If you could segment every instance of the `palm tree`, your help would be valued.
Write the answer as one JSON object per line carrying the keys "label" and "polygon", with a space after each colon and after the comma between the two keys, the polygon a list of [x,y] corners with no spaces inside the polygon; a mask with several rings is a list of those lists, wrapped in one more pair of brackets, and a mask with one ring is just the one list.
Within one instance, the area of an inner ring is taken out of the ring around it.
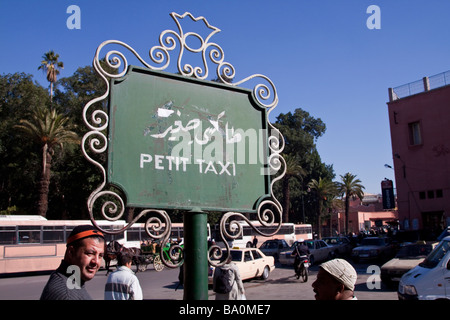
{"label": "palm tree", "polygon": [[308,187],[312,190],[315,190],[317,196],[318,206],[317,223],[318,235],[321,239],[321,220],[327,205],[327,202],[336,195],[337,191],[335,183],[329,180],[319,178],[319,181],[313,179],[308,183]]}
{"label": "palm tree", "polygon": [[283,221],[287,223],[289,219],[290,199],[289,180],[294,177],[299,178],[306,175],[306,171],[299,165],[299,161],[297,157],[293,155],[288,154],[284,154],[283,157],[286,163],[286,170],[285,174],[283,178],[283,187],[282,185],[283,190],[284,206]]}
{"label": "palm tree", "polygon": [[[330,228],[329,233],[330,231],[330,237],[334,236],[333,229],[333,223],[332,225],[333,219],[333,215],[337,215],[339,213],[338,212],[342,211],[343,206],[343,202],[341,198],[338,198],[338,184],[339,183],[335,182],[336,190],[336,194],[332,196],[330,203],[331,214],[330,215]],[[339,221],[337,221],[338,225],[336,231],[340,232]]]}
{"label": "palm tree", "polygon": [[37,208],[38,214],[45,217],[48,207],[48,197],[51,174],[51,162],[56,148],[63,149],[65,143],[79,143],[79,137],[75,132],[71,131],[68,124],[69,118],[57,113],[55,109],[49,110],[45,108],[37,108],[32,112],[30,120],[21,119],[19,125],[13,126],[17,129],[26,137],[31,139],[42,149],[42,169],[40,181],[38,187],[39,198]]}
{"label": "palm tree", "polygon": [[58,62],[59,56],[59,54],[57,54],[52,50],[49,51],[42,56],[43,60],[42,59],[41,64],[38,68],[38,70],[42,70],[46,73],[47,79],[50,83],[50,97],[52,102],[53,92],[53,84],[56,83],[57,79],[57,74],[58,76],[60,72],[59,70],[64,68],[63,62],[59,61]]}
{"label": "palm tree", "polygon": [[340,182],[338,187],[341,194],[343,197],[345,194],[345,220],[344,231],[346,235],[348,232],[348,225],[349,203],[350,197],[356,198],[357,196],[361,200],[363,199],[364,195],[363,189],[365,188],[361,183],[361,179],[356,179],[356,175],[350,173],[346,173],[344,176],[340,175],[342,183]]}

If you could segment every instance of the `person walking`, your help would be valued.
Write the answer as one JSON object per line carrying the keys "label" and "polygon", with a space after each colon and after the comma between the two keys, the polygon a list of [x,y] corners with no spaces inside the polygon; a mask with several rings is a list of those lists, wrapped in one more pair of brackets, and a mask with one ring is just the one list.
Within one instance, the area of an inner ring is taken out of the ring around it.
{"label": "person walking", "polygon": [[133,271],[131,270],[132,258],[131,254],[127,252],[120,252],[117,257],[118,261],[118,266],[117,270],[111,273],[108,277],[107,282],[105,285],[105,295],[104,293],[105,300],[142,300],[143,298],[142,290],[138,279]]}
{"label": "person walking", "polygon": [[232,260],[230,255],[224,265],[219,267],[215,268],[213,276],[213,291],[215,292],[216,300],[241,300],[245,299],[245,291],[238,267]]}
{"label": "person walking", "polygon": [[252,242],[253,248],[257,248],[258,240],[256,236],[257,235],[255,235]]}
{"label": "person walking", "polygon": [[94,227],[90,225],[82,225],[74,228],[70,234],[67,240],[65,255],[59,267],[52,273],[41,294],[40,300],[93,300],[85,288],[85,282],[93,279],[97,271],[99,270],[104,253],[105,243],[104,235]]}

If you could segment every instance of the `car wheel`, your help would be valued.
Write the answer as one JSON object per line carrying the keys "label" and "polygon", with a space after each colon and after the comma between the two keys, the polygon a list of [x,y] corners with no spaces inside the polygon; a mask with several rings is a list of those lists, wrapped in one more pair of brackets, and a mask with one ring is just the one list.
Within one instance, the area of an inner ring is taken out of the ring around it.
{"label": "car wheel", "polygon": [[268,266],[265,266],[265,267],[261,276],[262,281],[263,280],[267,280],[268,279],[270,274],[270,270]]}
{"label": "car wheel", "polygon": [[310,264],[313,265],[314,265],[315,261],[314,257],[312,254],[309,259],[310,260]]}

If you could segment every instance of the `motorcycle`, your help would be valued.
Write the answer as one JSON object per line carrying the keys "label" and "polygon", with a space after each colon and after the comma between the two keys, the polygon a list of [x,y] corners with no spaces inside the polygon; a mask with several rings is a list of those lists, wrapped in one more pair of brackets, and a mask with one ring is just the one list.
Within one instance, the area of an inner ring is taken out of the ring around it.
{"label": "motorcycle", "polygon": [[297,279],[299,279],[301,276],[303,281],[303,282],[307,282],[309,274],[309,270],[310,262],[308,256],[303,256],[299,257],[300,260],[296,268],[295,267],[295,271]]}

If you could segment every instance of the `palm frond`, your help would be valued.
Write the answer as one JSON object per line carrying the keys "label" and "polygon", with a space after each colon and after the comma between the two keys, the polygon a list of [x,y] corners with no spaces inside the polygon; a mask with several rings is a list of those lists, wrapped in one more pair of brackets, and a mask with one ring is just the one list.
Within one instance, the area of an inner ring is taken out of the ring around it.
{"label": "palm frond", "polygon": [[78,136],[75,132],[70,130],[70,126],[68,124],[69,119],[61,114],[57,113],[55,109],[47,110],[49,109],[41,109],[37,108],[33,112],[30,119],[24,119],[20,120],[19,124],[13,127],[15,128],[34,141],[42,146],[48,143],[48,148],[52,149],[58,146],[62,146],[66,143],[79,143],[80,140]]}

